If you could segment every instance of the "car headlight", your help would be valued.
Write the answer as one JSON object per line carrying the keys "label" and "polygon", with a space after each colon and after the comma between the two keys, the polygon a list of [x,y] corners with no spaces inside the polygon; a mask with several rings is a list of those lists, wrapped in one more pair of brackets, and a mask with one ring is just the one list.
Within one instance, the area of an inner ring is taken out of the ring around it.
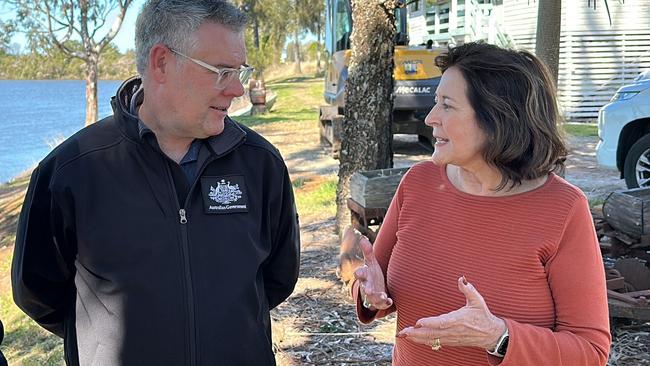
{"label": "car headlight", "polygon": [[626,100],[630,99],[639,93],[638,91],[627,91],[625,92],[618,92],[612,97],[611,102],[617,101]]}

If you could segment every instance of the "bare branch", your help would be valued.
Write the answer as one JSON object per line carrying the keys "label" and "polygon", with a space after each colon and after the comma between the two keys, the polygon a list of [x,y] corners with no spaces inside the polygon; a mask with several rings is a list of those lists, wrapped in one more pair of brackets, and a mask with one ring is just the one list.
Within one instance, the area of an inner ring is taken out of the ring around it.
{"label": "bare branch", "polygon": [[99,43],[96,47],[96,52],[101,52],[114,38],[117,34],[123,22],[126,12],[126,11],[131,4],[133,0],[119,0],[119,12],[117,17],[113,23],[112,27],[110,31]]}
{"label": "bare branch", "polygon": [[117,9],[118,9],[118,3],[113,2],[109,2],[104,8],[102,12],[99,16],[100,22],[99,24],[95,24],[93,31],[91,33],[91,38],[94,39],[96,35],[97,32],[102,28],[103,28],[107,21],[110,14]]}

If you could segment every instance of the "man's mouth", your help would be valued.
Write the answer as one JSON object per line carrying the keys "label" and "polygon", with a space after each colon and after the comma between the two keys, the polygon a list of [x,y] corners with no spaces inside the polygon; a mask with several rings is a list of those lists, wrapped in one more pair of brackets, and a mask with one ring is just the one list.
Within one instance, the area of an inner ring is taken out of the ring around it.
{"label": "man's mouth", "polygon": [[228,107],[211,106],[210,108],[213,109],[224,112],[227,112],[228,108]]}

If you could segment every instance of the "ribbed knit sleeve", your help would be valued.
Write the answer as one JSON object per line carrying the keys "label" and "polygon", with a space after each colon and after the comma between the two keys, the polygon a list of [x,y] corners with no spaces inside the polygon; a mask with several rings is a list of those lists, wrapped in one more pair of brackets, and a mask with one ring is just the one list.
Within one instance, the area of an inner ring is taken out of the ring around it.
{"label": "ribbed knit sleeve", "polygon": [[500,366],[521,365],[562,365],[571,366],[606,365],[611,339],[609,331],[609,322],[604,269],[598,242],[586,198],[583,196],[578,199],[567,218],[562,237],[555,253],[546,264],[547,277],[554,302],[556,315],[555,329],[544,328],[506,319],[510,334],[510,339],[507,354]]}

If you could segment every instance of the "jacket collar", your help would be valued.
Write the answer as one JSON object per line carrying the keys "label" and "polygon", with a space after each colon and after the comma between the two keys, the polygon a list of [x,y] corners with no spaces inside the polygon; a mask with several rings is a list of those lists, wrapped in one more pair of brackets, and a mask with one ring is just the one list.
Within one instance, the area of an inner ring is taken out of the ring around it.
{"label": "jacket collar", "polygon": [[[141,103],[144,97],[141,78],[137,77],[132,77],[124,82],[119,88],[116,94],[111,101],[112,107],[118,123],[124,134],[131,139],[142,143],[144,134],[149,130],[139,118],[132,103]],[[218,135],[209,137],[205,140],[216,155],[222,155],[232,150],[244,142],[246,138],[246,133],[239,123],[226,116],[224,123],[224,131]]]}

